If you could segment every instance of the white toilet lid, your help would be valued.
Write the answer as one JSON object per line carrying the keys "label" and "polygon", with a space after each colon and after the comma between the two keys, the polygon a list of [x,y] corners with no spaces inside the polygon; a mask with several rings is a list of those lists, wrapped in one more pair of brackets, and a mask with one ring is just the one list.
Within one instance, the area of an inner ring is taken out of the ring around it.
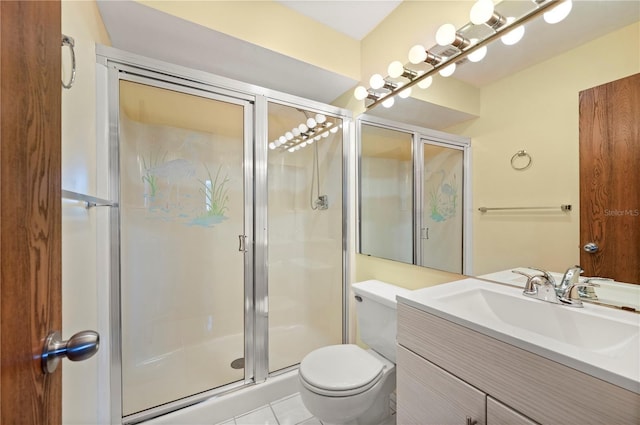
{"label": "white toilet lid", "polygon": [[299,368],[300,377],[308,384],[323,392],[344,392],[353,393],[353,390],[363,387],[367,389],[377,382],[382,375],[384,364],[361,348],[352,344],[343,344],[323,347],[308,354],[302,361]]}

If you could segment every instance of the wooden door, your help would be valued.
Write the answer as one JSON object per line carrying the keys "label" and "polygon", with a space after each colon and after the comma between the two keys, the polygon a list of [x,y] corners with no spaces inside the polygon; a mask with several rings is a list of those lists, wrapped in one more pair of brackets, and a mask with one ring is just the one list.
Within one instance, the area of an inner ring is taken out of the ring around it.
{"label": "wooden door", "polygon": [[56,424],[61,422],[61,370],[49,375],[43,374],[40,364],[40,355],[44,339],[51,330],[61,330],[61,70],[61,18],[59,1],[4,1],[0,2],[0,256],[1,262],[0,285],[0,423],[5,424]]}
{"label": "wooden door", "polygon": [[[580,227],[581,247],[580,264],[585,271],[584,276],[609,277],[621,282],[640,283],[640,73],[629,77],[580,92],[579,102],[580,114],[579,124],[580,140]],[[589,243],[597,245],[597,252],[587,253],[583,247]]]}

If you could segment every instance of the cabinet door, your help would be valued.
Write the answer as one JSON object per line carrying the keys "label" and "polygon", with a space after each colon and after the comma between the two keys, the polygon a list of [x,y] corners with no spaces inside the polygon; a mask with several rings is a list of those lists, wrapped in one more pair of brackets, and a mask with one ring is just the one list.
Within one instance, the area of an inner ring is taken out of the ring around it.
{"label": "cabinet door", "polygon": [[403,347],[398,345],[397,360],[397,423],[404,425],[427,425],[434,424],[443,425],[486,424],[485,415],[486,395],[478,390]]}
{"label": "cabinet door", "polygon": [[538,424],[505,405],[490,397],[487,397],[487,423],[490,425],[536,425]]}

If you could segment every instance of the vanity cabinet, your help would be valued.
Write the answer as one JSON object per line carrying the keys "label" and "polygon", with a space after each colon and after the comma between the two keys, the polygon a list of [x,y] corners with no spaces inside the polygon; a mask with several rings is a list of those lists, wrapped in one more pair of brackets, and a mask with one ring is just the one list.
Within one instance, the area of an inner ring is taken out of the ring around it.
{"label": "vanity cabinet", "polygon": [[468,424],[476,421],[477,425],[514,424],[530,425],[535,424],[640,424],[640,395],[544,357],[400,302],[398,308],[397,405],[397,423],[405,425],[414,424]]}
{"label": "vanity cabinet", "polygon": [[397,356],[398,369],[397,374],[397,380],[398,408],[397,419],[398,424],[479,425],[535,425],[536,423],[508,407],[435,365],[403,347],[399,345]]}
{"label": "vanity cabinet", "polygon": [[485,394],[405,348],[399,346],[397,353],[397,407],[397,424],[454,424],[459,425],[476,421],[477,425],[483,425],[485,421]]}

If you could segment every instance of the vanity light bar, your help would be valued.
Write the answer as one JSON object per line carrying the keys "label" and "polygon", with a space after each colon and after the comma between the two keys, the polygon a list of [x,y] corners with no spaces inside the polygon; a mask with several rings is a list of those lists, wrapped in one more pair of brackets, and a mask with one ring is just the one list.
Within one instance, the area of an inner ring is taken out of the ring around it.
{"label": "vanity light bar", "polygon": [[[557,6],[561,3],[572,0],[549,0],[544,2],[540,1],[534,2],[537,7],[528,12],[521,17],[510,22],[499,18],[504,18],[494,11],[486,24],[493,28],[495,32],[474,44],[470,44],[465,50],[461,49],[456,53],[448,57],[441,57],[426,51],[426,57],[425,61],[433,66],[430,70],[426,71],[399,87],[393,89],[389,89],[388,93],[381,94],[365,88],[361,86],[357,88],[356,99],[360,100],[371,99],[373,102],[366,106],[367,110],[371,109],[403,91],[421,82],[447,67],[461,61],[512,30],[534,19]],[[456,40],[459,32],[474,23],[468,23],[456,32]],[[365,96],[357,96],[364,93],[360,88],[364,89]],[[461,44],[461,40],[458,40],[458,44]]]}

